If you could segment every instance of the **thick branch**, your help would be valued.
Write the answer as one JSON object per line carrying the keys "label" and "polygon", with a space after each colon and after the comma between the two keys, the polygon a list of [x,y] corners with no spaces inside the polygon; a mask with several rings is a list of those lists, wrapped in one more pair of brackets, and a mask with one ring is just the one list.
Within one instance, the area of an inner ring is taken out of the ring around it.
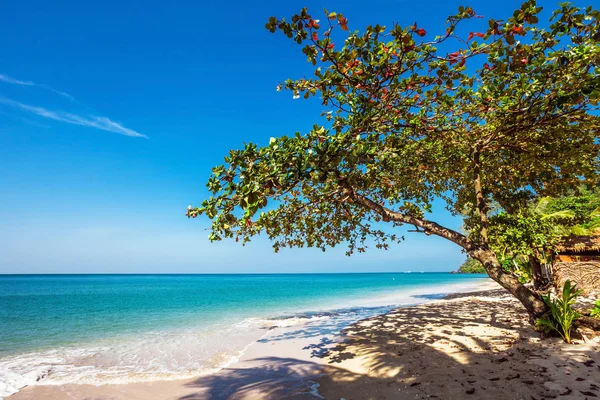
{"label": "thick branch", "polygon": [[381,205],[366,197],[360,195],[351,190],[348,190],[348,194],[353,201],[362,205],[382,216],[383,220],[392,221],[413,225],[421,228],[428,232],[452,241],[466,250],[470,250],[472,245],[468,238],[460,233],[440,225],[435,222],[410,216],[393,211]]}

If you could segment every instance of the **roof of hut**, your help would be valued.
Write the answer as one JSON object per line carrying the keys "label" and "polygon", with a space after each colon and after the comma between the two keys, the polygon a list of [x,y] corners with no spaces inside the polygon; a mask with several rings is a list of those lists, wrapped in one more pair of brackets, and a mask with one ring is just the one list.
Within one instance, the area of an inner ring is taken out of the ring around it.
{"label": "roof of hut", "polygon": [[600,235],[590,236],[576,236],[572,235],[565,238],[561,244],[557,247],[558,253],[573,253],[596,252],[600,252]]}

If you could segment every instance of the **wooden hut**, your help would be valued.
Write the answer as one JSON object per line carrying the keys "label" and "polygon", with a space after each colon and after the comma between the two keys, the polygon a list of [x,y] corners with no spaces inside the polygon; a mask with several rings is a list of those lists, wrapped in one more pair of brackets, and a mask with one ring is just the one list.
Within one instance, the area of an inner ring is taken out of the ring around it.
{"label": "wooden hut", "polygon": [[557,288],[561,288],[566,280],[570,280],[575,283],[587,294],[593,292],[600,291],[600,235],[594,236],[571,236],[565,239],[561,245],[557,247],[557,253],[554,258],[552,268],[552,279],[554,284]]}

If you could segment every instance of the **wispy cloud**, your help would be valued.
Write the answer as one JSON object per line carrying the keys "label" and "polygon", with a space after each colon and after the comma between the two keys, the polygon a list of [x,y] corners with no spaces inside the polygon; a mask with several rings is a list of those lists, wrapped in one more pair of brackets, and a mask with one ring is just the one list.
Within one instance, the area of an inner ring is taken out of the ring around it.
{"label": "wispy cloud", "polygon": [[55,89],[51,87],[44,84],[37,84],[31,81],[25,81],[13,78],[4,74],[0,74],[0,81],[6,83],[14,85],[26,86],[39,87],[48,90],[65,98],[73,102],[78,102],[73,96],[69,94]]}
{"label": "wispy cloud", "polygon": [[45,108],[28,105],[5,97],[0,97],[0,103],[2,103],[42,117],[70,124],[85,126],[116,133],[132,137],[140,137],[147,138],[147,136],[126,127],[105,117],[91,115],[87,117],[60,111],[52,111]]}
{"label": "wispy cloud", "polygon": [[11,84],[27,86],[35,86],[35,83],[34,83],[30,81],[23,81],[12,78],[6,75],[0,74],[0,81]]}

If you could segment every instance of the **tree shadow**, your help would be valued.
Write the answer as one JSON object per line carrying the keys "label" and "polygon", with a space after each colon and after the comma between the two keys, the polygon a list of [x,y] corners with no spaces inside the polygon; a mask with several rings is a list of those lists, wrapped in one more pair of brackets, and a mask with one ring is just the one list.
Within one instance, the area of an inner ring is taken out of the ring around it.
{"label": "tree shadow", "polygon": [[213,400],[238,399],[296,399],[300,400],[320,398],[315,393],[315,379],[321,372],[321,367],[318,363],[304,361],[292,358],[266,357],[250,360],[257,366],[248,368],[227,368],[214,375],[202,377],[186,385],[187,386],[199,389],[194,393],[180,398],[180,400],[202,400],[209,399]]}
{"label": "tree shadow", "polygon": [[[427,398],[454,399],[546,399],[567,396],[582,395],[568,398],[585,398],[585,393],[600,395],[600,389],[596,386],[600,380],[600,355],[583,347],[566,349],[567,362],[548,351],[548,343],[540,344],[535,333],[528,324],[526,313],[516,303],[509,305],[499,296],[493,301],[469,300],[465,302],[445,302],[443,307],[433,306],[400,308],[386,314],[359,321],[344,330],[345,340],[336,342],[322,335],[340,328],[336,322],[314,321],[299,329],[265,338],[265,342],[289,339],[315,339],[302,349],[310,352],[315,362],[289,358],[270,357],[250,360],[248,368],[228,368],[215,375],[201,378],[187,385],[196,392],[179,400],[216,399],[308,399],[327,398],[332,400],[347,399],[423,399]],[[569,388],[547,385],[564,372],[559,368],[566,368],[564,374],[573,374]],[[316,384],[321,385],[317,395]]]}
{"label": "tree shadow", "polygon": [[353,323],[377,314],[383,314],[395,308],[394,306],[379,306],[377,307],[355,307],[344,309],[340,309],[322,313],[308,313],[301,315],[310,319],[299,328],[288,331],[275,335],[270,335],[258,341],[260,343],[266,343],[286,340],[319,337],[326,335],[336,334]]}

